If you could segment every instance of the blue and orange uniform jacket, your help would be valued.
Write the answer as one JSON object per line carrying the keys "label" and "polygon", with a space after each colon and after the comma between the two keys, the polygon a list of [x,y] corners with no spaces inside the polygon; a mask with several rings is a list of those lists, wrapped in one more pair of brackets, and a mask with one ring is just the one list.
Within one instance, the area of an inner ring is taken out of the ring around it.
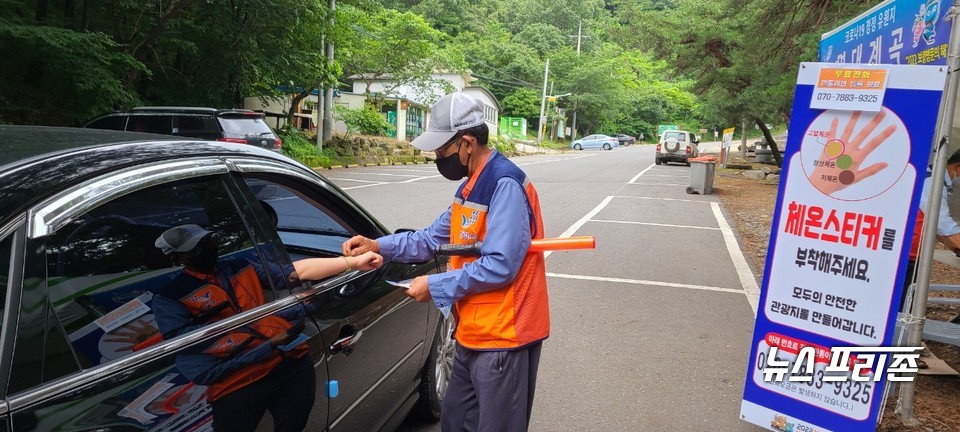
{"label": "blue and orange uniform jacket", "polygon": [[462,347],[477,350],[505,350],[521,348],[549,337],[550,322],[543,252],[528,253],[531,239],[543,238],[544,232],[537,192],[523,171],[494,149],[478,171],[458,188],[452,204],[430,227],[419,231],[397,234],[378,239],[381,254],[388,260],[403,262],[421,262],[432,258],[432,252],[437,244],[483,242],[480,257],[452,257],[447,272],[428,276],[428,285],[434,301],[440,308],[451,304],[457,317],[456,338]]}
{"label": "blue and orange uniform jacket", "polygon": [[[267,277],[262,267],[241,259],[220,260],[217,265],[217,274],[196,273],[185,269],[155,295],[152,303],[158,327],[164,338],[169,339],[264,304],[264,289],[261,281]],[[262,318],[218,338],[199,352],[179,355],[176,361],[178,369],[195,384],[207,386],[207,400],[210,402],[263,378],[286,357],[300,358],[307,353],[306,343],[300,344],[286,353],[270,345],[269,339],[293,327],[291,321],[303,317],[274,315]],[[291,311],[289,315],[296,315],[298,311]]]}

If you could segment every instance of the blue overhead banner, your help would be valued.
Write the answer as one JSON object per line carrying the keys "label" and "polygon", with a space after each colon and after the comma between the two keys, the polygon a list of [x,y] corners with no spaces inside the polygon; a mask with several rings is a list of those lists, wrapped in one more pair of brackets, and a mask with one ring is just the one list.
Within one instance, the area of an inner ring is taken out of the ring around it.
{"label": "blue overhead banner", "polygon": [[822,36],[819,48],[819,58],[821,62],[883,64],[945,65],[947,61],[947,45],[950,35],[950,23],[944,19],[951,5],[950,1],[938,0],[887,0],[838,28]]}

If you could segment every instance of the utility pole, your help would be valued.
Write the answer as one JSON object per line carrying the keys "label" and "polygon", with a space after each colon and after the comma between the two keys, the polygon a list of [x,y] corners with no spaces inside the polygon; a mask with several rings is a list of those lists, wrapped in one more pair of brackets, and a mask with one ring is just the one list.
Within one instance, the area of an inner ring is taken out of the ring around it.
{"label": "utility pole", "polygon": [[[332,124],[333,86],[336,84],[328,84],[323,103],[323,124],[322,139],[324,143],[329,142],[332,137]],[[334,44],[332,38],[328,38],[326,50],[327,50],[327,66],[332,65],[334,60]],[[329,0],[328,5],[329,21],[331,32],[334,25],[335,0]]]}
{"label": "utility pole", "polygon": [[[323,134],[324,128],[323,124],[324,116],[324,100],[322,100],[321,95],[322,88],[318,88],[317,103],[314,108],[317,112],[316,123],[317,130],[316,139],[316,145],[321,152],[323,148]],[[321,39],[321,46],[325,46],[325,34]],[[306,98],[309,99],[312,95],[312,90],[310,95],[309,93]]]}
{"label": "utility pole", "polygon": [[[577,117],[577,104],[574,100],[573,109],[573,113],[570,142],[572,143],[576,139],[577,129],[576,131]],[[577,56],[579,59],[580,53],[582,33],[582,20],[580,20],[578,25],[577,46]]]}
{"label": "utility pole", "polygon": [[542,96],[540,113],[538,125],[538,132],[537,145],[539,145],[542,140],[544,127],[545,123],[544,118],[546,103],[547,87],[549,71],[549,59],[546,59],[546,63],[544,77]]}
{"label": "utility pole", "polygon": [[[944,189],[943,185],[951,142],[951,132],[955,124],[956,100],[960,86],[956,72],[960,66],[960,26],[954,25],[950,33],[946,84],[936,130],[934,146],[935,151],[929,201],[923,210],[928,216],[925,220],[921,232],[921,247],[916,268],[916,278],[911,312],[906,315],[909,323],[905,328],[906,340],[902,346],[911,347],[921,346],[931,279],[931,273],[935,246],[937,242],[937,232],[939,209]],[[904,426],[916,426],[921,423],[916,419],[914,410],[916,385],[916,381],[902,382],[896,413]],[[960,0],[953,0],[953,10],[960,6]],[[958,17],[951,12],[954,19]]]}
{"label": "utility pole", "polygon": [[580,20],[578,25],[577,46],[577,54],[579,58],[579,56],[581,47],[582,27],[582,20]]}
{"label": "utility pole", "polygon": [[554,95],[554,83],[552,79],[550,82],[549,97],[547,101],[547,109],[545,112],[545,119],[549,125],[549,129],[544,131],[546,132],[549,131],[548,140],[554,140],[553,135],[555,128],[555,122],[550,120],[553,116],[552,117],[551,113],[556,107]]}

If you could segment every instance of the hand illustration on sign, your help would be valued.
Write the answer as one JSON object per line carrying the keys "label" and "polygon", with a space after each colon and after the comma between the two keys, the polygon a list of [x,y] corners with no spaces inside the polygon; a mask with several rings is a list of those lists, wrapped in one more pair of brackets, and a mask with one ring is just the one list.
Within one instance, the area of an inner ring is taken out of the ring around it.
{"label": "hand illustration on sign", "polygon": [[885,117],[887,111],[880,111],[854,136],[855,131],[862,112],[854,111],[838,138],[837,133],[841,120],[838,115],[832,119],[826,141],[816,162],[816,166],[808,177],[812,185],[824,194],[833,196],[837,192],[877,174],[889,166],[887,162],[877,162],[863,168],[864,163],[870,155],[896,132],[897,128],[896,124],[890,125],[874,136],[872,136]]}
{"label": "hand illustration on sign", "polygon": [[132,352],[135,345],[145,340],[159,331],[151,320],[140,318],[104,335],[102,342],[110,344],[116,353],[127,352]]}

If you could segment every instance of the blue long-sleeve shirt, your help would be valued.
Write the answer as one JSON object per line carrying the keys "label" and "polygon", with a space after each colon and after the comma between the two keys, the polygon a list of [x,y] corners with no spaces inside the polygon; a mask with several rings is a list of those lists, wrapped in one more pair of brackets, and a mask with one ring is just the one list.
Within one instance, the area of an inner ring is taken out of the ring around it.
{"label": "blue long-sleeve shirt", "polygon": [[[937,234],[941,236],[948,236],[960,234],[960,226],[950,214],[948,200],[948,193],[952,190],[953,184],[949,176],[945,176],[944,189],[941,199],[937,229]],[[932,178],[928,169],[928,174],[925,179],[921,190],[920,207],[920,211],[926,211],[929,200],[929,195]]]}
{"label": "blue long-sleeve shirt", "polygon": [[[512,178],[502,178],[498,182],[490,203],[486,221],[486,232],[481,249],[481,256],[475,261],[465,264],[462,269],[454,270],[428,276],[428,287],[435,304],[440,308],[450,306],[468,294],[484,292],[502,288],[513,282],[529,249],[531,242],[530,216],[526,195],[520,184]],[[407,262],[423,262],[433,259],[433,251],[437,245],[450,243],[451,210],[449,206],[444,213],[425,229],[382,237],[378,239],[380,253],[386,261]]]}

